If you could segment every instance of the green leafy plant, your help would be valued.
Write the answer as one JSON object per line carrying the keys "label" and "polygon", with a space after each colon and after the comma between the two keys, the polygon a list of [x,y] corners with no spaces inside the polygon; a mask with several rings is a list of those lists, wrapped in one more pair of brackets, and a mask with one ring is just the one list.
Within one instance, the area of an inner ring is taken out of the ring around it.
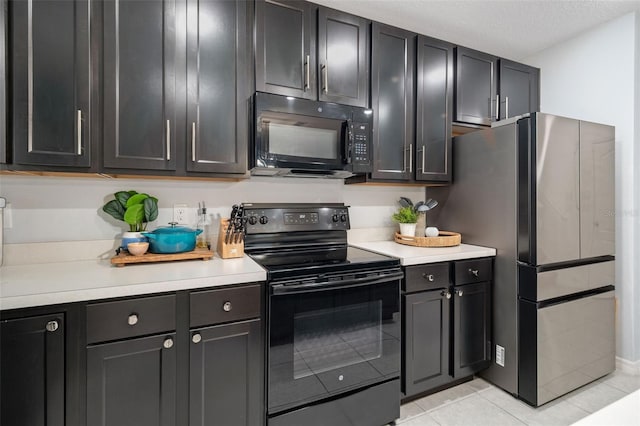
{"label": "green leafy plant", "polygon": [[401,207],[397,212],[392,215],[392,219],[396,222],[401,223],[416,223],[418,218],[416,210],[415,212],[412,206],[407,206],[405,207]]}
{"label": "green leafy plant", "polygon": [[123,221],[129,225],[130,231],[137,232],[146,230],[147,223],[156,219],[158,215],[158,199],[149,195],[131,190],[129,191],[119,191],[114,194],[115,199],[108,202],[102,207],[103,211],[118,220]]}

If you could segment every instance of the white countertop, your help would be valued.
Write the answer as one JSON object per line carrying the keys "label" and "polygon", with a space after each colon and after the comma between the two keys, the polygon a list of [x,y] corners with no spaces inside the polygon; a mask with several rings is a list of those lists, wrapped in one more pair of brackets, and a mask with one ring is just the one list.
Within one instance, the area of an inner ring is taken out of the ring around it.
{"label": "white countertop", "polygon": [[217,256],[210,260],[192,260],[147,264],[138,264],[121,267],[112,266],[108,260],[96,260],[46,263],[0,267],[0,310],[65,303],[162,292],[211,287],[248,282],[266,281],[266,273],[260,266],[248,257],[233,259],[222,259]]}
{"label": "white countertop", "polygon": [[406,266],[455,260],[476,258],[492,256],[496,256],[496,249],[486,247],[464,244],[451,247],[418,247],[399,244],[392,241],[376,241],[374,242],[364,242],[352,243],[351,245],[374,252],[399,258],[403,266]]}

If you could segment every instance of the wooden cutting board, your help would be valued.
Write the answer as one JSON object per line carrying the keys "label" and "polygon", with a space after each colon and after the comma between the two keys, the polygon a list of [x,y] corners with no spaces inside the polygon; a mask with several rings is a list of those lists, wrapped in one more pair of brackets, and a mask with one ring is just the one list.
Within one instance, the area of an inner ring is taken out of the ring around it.
{"label": "wooden cutting board", "polygon": [[196,248],[194,251],[172,254],[162,254],[146,253],[140,256],[134,256],[123,250],[111,259],[111,264],[120,267],[130,264],[173,261],[182,260],[191,260],[196,259],[209,260],[214,256],[214,252],[205,248]]}

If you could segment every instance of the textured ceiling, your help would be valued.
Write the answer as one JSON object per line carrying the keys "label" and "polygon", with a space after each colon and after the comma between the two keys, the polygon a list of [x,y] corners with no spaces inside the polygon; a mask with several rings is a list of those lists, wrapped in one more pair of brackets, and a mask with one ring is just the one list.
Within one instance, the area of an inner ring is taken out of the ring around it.
{"label": "textured ceiling", "polygon": [[635,10],[640,10],[640,0],[614,1],[560,0],[352,0],[312,0],[313,2],[426,35],[442,39],[509,59],[520,60],[577,35],[586,30]]}

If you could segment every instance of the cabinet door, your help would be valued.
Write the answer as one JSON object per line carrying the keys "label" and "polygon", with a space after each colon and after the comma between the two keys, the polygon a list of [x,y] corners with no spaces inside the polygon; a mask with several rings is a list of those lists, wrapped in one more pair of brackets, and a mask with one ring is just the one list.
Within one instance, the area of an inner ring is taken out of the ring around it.
{"label": "cabinet door", "polygon": [[248,99],[251,94],[249,89],[250,39],[248,31],[251,27],[249,10],[252,3],[245,1],[232,2],[225,0],[188,0],[188,19],[187,60],[188,110],[187,119],[188,127],[187,170],[198,172],[244,173],[247,169],[248,117]]}
{"label": "cabinet door", "polygon": [[176,170],[176,125],[174,109],[175,99],[175,62],[176,28],[175,0],[119,0],[104,2],[104,50],[103,54],[104,96],[104,128],[103,133],[104,155],[104,167],[111,168],[149,169],[158,170]]}
{"label": "cabinet door", "polygon": [[6,163],[7,142],[6,135],[6,56],[5,52],[6,34],[6,5],[5,0],[0,0],[0,164]]}
{"label": "cabinet door", "polygon": [[87,349],[87,425],[98,426],[167,426],[176,425],[176,349],[174,345],[175,334],[168,334],[92,346]]}
{"label": "cabinet door", "polygon": [[408,180],[412,179],[412,151],[414,139],[414,116],[415,100],[414,95],[415,43],[415,34],[399,29],[374,22],[372,29],[372,107],[374,111],[374,128],[373,137],[374,165],[373,178]]}
{"label": "cabinet door", "polygon": [[315,43],[316,25],[316,5],[303,1],[271,0],[257,0],[255,4],[256,10],[256,47],[255,51],[256,85],[256,90],[276,94],[316,100],[317,96],[316,71],[316,47]]}
{"label": "cabinet door", "polygon": [[416,152],[416,172],[415,179],[419,181],[451,181],[451,139],[452,135],[451,120],[453,109],[453,72],[454,52],[453,45],[446,42],[422,36],[418,36],[417,65]]}
{"label": "cabinet door", "polygon": [[490,282],[479,283],[453,287],[453,300],[454,311],[453,320],[453,351],[453,377],[458,378],[470,375],[490,366],[491,360],[491,306]]}
{"label": "cabinet door", "polygon": [[0,322],[0,359],[1,363],[0,390],[0,423],[4,426],[63,426],[65,422],[65,334],[64,313],[41,316]]}
{"label": "cabinet door", "polygon": [[449,368],[450,320],[450,293],[445,289],[411,294],[404,296],[404,316],[405,338],[403,378],[405,398],[414,395],[446,383],[451,380]]}
{"label": "cabinet door", "polygon": [[318,11],[318,48],[319,100],[363,107],[368,106],[369,66],[369,21],[363,18],[331,9],[320,7]]}
{"label": "cabinet door", "polygon": [[500,105],[499,109],[500,115],[500,119],[507,119],[507,118],[531,112],[536,112],[540,110],[539,103],[539,69],[522,64],[503,59],[500,59],[499,70],[499,85]]}
{"label": "cabinet door", "polygon": [[254,320],[193,330],[191,338],[190,355],[190,425],[195,426],[234,425],[254,425],[263,424],[263,352],[260,320]]}
{"label": "cabinet door", "polygon": [[85,167],[91,166],[91,147],[89,141],[90,94],[89,33],[89,0],[28,0],[9,2],[9,11],[11,34],[12,100],[11,105],[12,114],[13,162],[17,164]]}
{"label": "cabinet door", "polygon": [[496,120],[498,104],[497,95],[497,58],[488,54],[461,47],[456,47],[456,88],[455,121],[459,122],[482,125],[489,125]]}

